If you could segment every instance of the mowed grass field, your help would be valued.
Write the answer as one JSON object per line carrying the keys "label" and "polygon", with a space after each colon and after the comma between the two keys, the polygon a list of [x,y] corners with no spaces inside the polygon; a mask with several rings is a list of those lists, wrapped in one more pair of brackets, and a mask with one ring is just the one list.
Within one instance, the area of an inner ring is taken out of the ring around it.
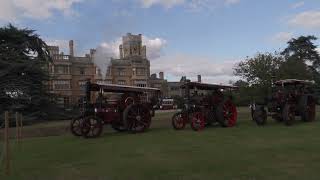
{"label": "mowed grass field", "polygon": [[[210,127],[201,132],[193,132],[189,125],[182,131],[175,131],[171,126],[171,117],[173,113],[159,113],[153,120],[152,127],[148,132],[140,134],[117,133],[109,128],[105,128],[102,137],[95,139],[86,139],[73,136],[67,132],[68,122],[55,122],[25,127],[24,132],[27,137],[19,147],[15,142],[11,142],[12,153],[11,176],[6,178],[3,174],[3,163],[1,166],[0,179],[26,180],[30,179],[43,180],[82,180],[86,179],[109,180],[119,180],[123,179],[134,180],[140,180],[177,179],[181,180],[206,179],[210,180],[215,179],[254,180],[273,179],[300,179],[320,179],[320,108],[318,108],[317,122],[303,123],[299,120],[290,128],[269,118],[268,125],[259,128],[250,118],[249,108],[239,108],[239,116],[238,125],[233,128]],[[43,135],[45,137],[30,137]]]}

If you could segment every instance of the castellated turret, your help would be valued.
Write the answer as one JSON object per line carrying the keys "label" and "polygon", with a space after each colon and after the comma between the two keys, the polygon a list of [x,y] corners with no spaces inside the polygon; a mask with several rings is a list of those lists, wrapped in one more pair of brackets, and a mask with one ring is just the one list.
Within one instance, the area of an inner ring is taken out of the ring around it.
{"label": "castellated turret", "polygon": [[123,44],[119,46],[120,56],[121,60],[123,58],[127,58],[139,56],[139,57],[146,58],[146,46],[142,46],[142,36],[141,34],[135,35],[130,34],[132,33],[127,33],[127,35],[122,37]]}

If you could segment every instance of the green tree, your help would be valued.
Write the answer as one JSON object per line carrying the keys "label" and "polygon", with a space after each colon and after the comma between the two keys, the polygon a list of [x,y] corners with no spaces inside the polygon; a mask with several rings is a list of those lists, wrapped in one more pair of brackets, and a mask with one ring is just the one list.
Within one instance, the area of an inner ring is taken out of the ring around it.
{"label": "green tree", "polygon": [[246,60],[243,61],[236,65],[234,69],[236,77],[237,76],[243,77],[241,78],[251,85],[256,85],[265,87],[271,84],[271,81],[273,77],[279,74],[279,70],[280,66],[283,61],[283,57],[280,55],[276,53],[272,54],[273,53],[266,53],[264,54],[260,53],[251,58],[247,57]]}
{"label": "green tree", "polygon": [[49,96],[47,93],[47,88],[46,83],[48,79],[47,66],[50,60],[49,53],[47,49],[47,46],[43,40],[41,40],[34,30],[24,29],[19,29],[10,24],[7,26],[0,28],[0,110],[10,110],[17,109],[38,116],[44,113],[44,107],[48,107],[49,100]]}
{"label": "green tree", "polygon": [[309,79],[315,79],[319,75],[320,59],[319,53],[316,51],[317,46],[312,42],[318,39],[314,36],[299,36],[301,37],[291,39],[288,43],[288,47],[284,49],[284,50],[281,54],[284,56],[285,60],[281,66],[281,75],[285,78]]}

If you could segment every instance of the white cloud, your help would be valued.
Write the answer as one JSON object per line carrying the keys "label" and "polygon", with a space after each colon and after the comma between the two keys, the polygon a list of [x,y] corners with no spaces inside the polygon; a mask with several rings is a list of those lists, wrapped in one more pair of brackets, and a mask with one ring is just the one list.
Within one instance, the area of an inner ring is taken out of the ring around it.
{"label": "white cloud", "polygon": [[226,83],[230,80],[234,80],[238,78],[233,75],[233,68],[237,62],[235,61],[225,61],[217,62],[212,60],[214,59],[197,57],[183,54],[179,54],[171,56],[165,56],[151,62],[151,72],[158,72],[162,71],[165,72],[166,76],[175,77],[173,78],[178,79],[182,76],[187,76],[188,78],[195,79],[198,74],[202,75],[204,82],[217,83]]}
{"label": "white cloud", "polygon": [[292,9],[296,9],[301,7],[305,5],[305,2],[304,1],[300,1],[300,2],[295,3],[290,6]]}
{"label": "white cloud", "polygon": [[15,21],[16,19],[17,14],[16,13],[15,8],[13,4],[10,0],[2,0],[0,3],[0,20],[5,21]]}
{"label": "white cloud", "polygon": [[167,41],[161,38],[148,38],[150,37],[143,36],[143,44],[146,45],[147,53],[147,55],[148,59],[153,60],[161,57],[163,48],[166,46],[167,42]]}
{"label": "white cloud", "polygon": [[75,13],[72,8],[73,5],[77,3],[84,1],[82,0],[1,0],[0,3],[0,20],[5,21],[15,21],[22,18],[42,19],[47,19],[51,17],[55,12],[61,12],[65,15],[74,15]]}
{"label": "white cloud", "polygon": [[227,5],[231,5],[240,3],[240,0],[225,0],[225,4]]}
{"label": "white cloud", "polygon": [[140,0],[142,7],[147,8],[148,8],[155,5],[160,5],[165,7],[166,8],[170,8],[177,5],[181,5],[181,4],[185,3],[185,0]]}
{"label": "white cloud", "polygon": [[[147,49],[147,56],[149,60],[153,60],[159,58],[162,54],[163,49],[166,45],[167,41],[163,39],[158,37],[154,38],[149,37],[145,36],[142,36],[143,44],[144,45],[146,45]],[[109,42],[104,42],[100,45],[104,52],[110,56],[111,57],[115,58],[119,58],[119,45],[122,44],[122,38],[117,38],[116,40]]]}
{"label": "white cloud", "polygon": [[153,6],[159,5],[164,7],[168,9],[169,8],[171,8],[175,6],[183,6],[189,9],[194,11],[196,10],[207,9],[211,9],[211,8],[223,5],[231,5],[236,4],[240,2],[240,0],[140,0],[140,4],[145,8],[149,8]]}
{"label": "white cloud", "polygon": [[288,41],[294,37],[293,33],[289,32],[281,32],[276,34],[270,39],[274,42],[281,43],[289,42]]}
{"label": "white cloud", "polygon": [[320,12],[319,10],[317,11],[306,11],[298,14],[291,18],[288,22],[288,24],[293,26],[302,27],[310,29],[320,29]]}

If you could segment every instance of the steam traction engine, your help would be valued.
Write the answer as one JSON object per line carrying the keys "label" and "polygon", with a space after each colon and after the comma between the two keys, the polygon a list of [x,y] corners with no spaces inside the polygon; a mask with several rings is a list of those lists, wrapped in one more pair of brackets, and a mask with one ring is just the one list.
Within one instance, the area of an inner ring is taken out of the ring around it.
{"label": "steam traction engine", "polygon": [[[259,125],[265,125],[267,120],[268,115],[277,121],[283,122],[287,125],[292,125],[295,120],[295,116],[300,116],[302,120],[306,122],[315,120],[316,110],[315,111],[316,103],[316,99],[310,86],[314,83],[313,81],[292,79],[287,79],[283,80],[279,80],[274,83],[273,82],[271,95],[265,99],[266,101],[261,104],[253,103],[251,106],[252,119]],[[267,106],[268,112],[266,111],[265,106]]]}
{"label": "steam traction engine", "polygon": [[235,105],[232,100],[231,91],[238,88],[234,86],[228,86],[212,84],[207,84],[195,82],[186,82],[181,88],[184,92],[185,105],[181,112],[176,113],[172,118],[172,124],[174,129],[179,130],[184,129],[186,124],[190,122],[192,130],[198,131],[202,130],[207,125],[217,122],[223,127],[232,127],[236,125],[237,117],[237,109]]}
{"label": "steam traction engine", "polygon": [[157,103],[160,90],[155,88],[148,88],[107,84],[96,84],[87,82],[86,87],[86,96],[82,99],[80,103],[81,115],[71,121],[71,132],[76,136],[83,136],[89,138],[99,137],[102,133],[103,125],[110,124],[112,128],[119,132],[126,131],[134,133],[144,132],[150,127],[151,119],[154,115],[154,111],[153,107]]}

